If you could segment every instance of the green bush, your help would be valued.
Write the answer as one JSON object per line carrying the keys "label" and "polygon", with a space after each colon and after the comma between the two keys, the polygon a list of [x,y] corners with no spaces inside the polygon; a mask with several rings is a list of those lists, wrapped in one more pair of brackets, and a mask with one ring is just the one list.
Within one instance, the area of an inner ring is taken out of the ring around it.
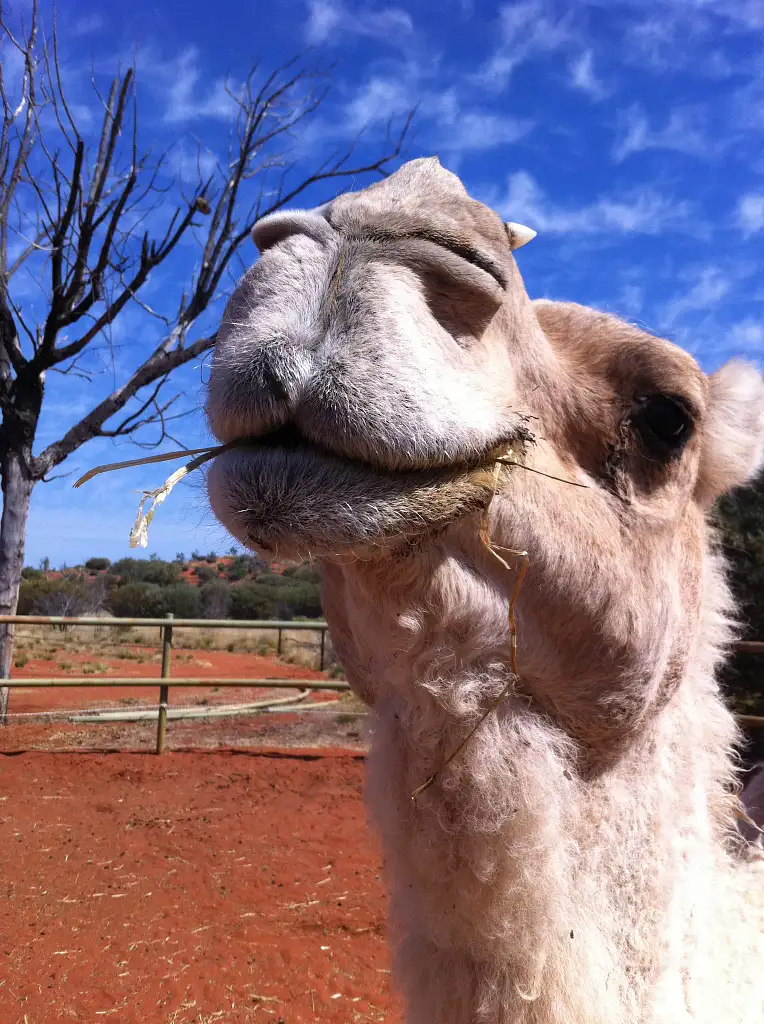
{"label": "green bush", "polygon": [[199,565],[195,567],[195,575],[202,583],[206,583],[218,578],[217,571],[209,565],[203,564],[205,565]]}
{"label": "green bush", "polygon": [[41,570],[30,567],[24,567],[22,570],[22,579],[26,580],[45,579],[45,573]]}
{"label": "green bush", "polygon": [[111,590],[107,598],[107,606],[113,616],[135,618],[145,617],[150,618],[163,617],[169,613],[182,618],[196,618],[200,616],[201,606],[199,591],[185,583],[177,583],[163,587],[154,583],[132,582]]}
{"label": "green bush", "polygon": [[40,599],[49,594],[57,588],[57,581],[48,580],[42,574],[40,578],[23,578],[20,587],[17,614],[22,615],[33,614],[37,607]]}
{"label": "green bush", "polygon": [[321,617],[320,587],[316,583],[304,582],[272,573],[264,573],[251,582],[246,582],[232,588],[231,603],[231,617],[237,619],[279,619],[290,620],[297,616],[302,616],[311,619]]}
{"label": "green bush", "polygon": [[[740,489],[721,499],[716,508],[717,521],[722,531],[723,547],[731,565],[730,583],[738,604],[738,615],[743,626],[742,640],[764,640],[764,480],[751,488]],[[761,657],[741,652],[735,654],[725,665],[722,671],[722,682],[735,709],[743,713],[764,715],[764,688]]]}
{"label": "green bush", "polygon": [[17,613],[21,615],[36,614],[55,616],[74,616],[91,615],[101,610],[104,602],[104,586],[99,582],[94,583],[78,577],[49,580],[43,576],[21,580]]}
{"label": "green bush", "polygon": [[243,583],[231,589],[231,619],[276,619],[277,603],[271,594],[267,593],[255,583]]}
{"label": "green bush", "polygon": [[228,618],[231,610],[231,587],[222,580],[213,580],[200,587],[199,591],[201,614],[204,618],[215,619],[221,619]]}
{"label": "green bush", "polygon": [[137,582],[150,583],[160,586],[167,586],[177,583],[180,577],[180,565],[176,562],[166,562],[158,559],[146,560],[131,558],[124,558],[110,565],[110,575],[119,577],[119,586]]}
{"label": "green bush", "polygon": [[320,585],[321,581],[321,575],[319,569],[307,563],[296,567],[291,567],[284,570],[283,577]]}
{"label": "green bush", "polygon": [[111,566],[111,562],[108,558],[95,557],[88,559],[85,563],[85,568],[95,572],[107,570]]}

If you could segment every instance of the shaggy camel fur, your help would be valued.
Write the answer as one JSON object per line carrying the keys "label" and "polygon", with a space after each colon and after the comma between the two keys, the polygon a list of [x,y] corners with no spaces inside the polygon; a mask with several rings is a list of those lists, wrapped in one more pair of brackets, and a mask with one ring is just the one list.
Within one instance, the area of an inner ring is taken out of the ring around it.
{"label": "shaggy camel fur", "polygon": [[[762,1024],[764,1009],[759,867],[736,839],[735,724],[720,698],[714,673],[730,636],[730,598],[707,514],[718,495],[752,478],[764,458],[764,383],[755,368],[734,362],[708,378],[685,351],[607,315],[574,304],[529,301],[511,251],[529,236],[468,196],[460,181],[434,159],[413,161],[382,182],[313,211],[278,214],[259,223],[253,236],[262,254],[231,298],[218,337],[208,401],[210,425],[221,442],[247,438],[247,446],[217,457],[207,480],[213,510],[235,536],[260,551],[319,559],[325,569],[325,612],[349,681],[372,708],[373,736],[368,766],[368,807],[384,842],[396,971],[412,1024]],[[508,606],[523,560],[504,548],[529,552],[530,568],[517,600],[517,676],[513,678]],[[449,765],[443,764],[509,683],[508,694]],[[488,503],[489,536],[511,566],[506,570],[478,537]],[[437,779],[414,801],[411,793],[434,772]],[[496,477],[496,455],[529,467],[505,465]]]}

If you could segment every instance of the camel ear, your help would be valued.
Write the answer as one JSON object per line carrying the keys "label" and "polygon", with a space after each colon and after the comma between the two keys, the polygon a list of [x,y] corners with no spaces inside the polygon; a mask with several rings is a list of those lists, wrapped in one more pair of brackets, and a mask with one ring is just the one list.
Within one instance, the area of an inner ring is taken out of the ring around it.
{"label": "camel ear", "polygon": [[704,433],[704,448],[701,460],[696,494],[701,503],[710,504],[719,496],[732,489],[750,482],[758,475],[764,465],[764,379],[757,368],[748,363],[733,361],[724,366],[710,377],[710,398]]}

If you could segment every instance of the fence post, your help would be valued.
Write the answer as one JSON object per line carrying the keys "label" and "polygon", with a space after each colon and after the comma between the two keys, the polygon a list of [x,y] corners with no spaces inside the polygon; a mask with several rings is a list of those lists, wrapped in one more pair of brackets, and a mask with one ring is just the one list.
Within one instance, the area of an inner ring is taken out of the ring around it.
{"label": "fence post", "polygon": [[281,627],[278,627],[277,632],[277,655],[281,657],[282,651],[282,631]]}
{"label": "fence post", "polygon": [[325,648],[326,630],[322,628],[321,633],[320,656],[320,671],[324,671],[325,657]]}
{"label": "fence post", "polygon": [[[167,719],[167,709],[169,698],[169,687],[163,683],[160,688],[156,749],[157,754],[163,753],[165,746]],[[161,678],[166,679],[170,677],[173,630],[171,622],[162,628],[162,636],[163,640],[162,647]],[[172,621],[173,613],[167,613],[167,619]]]}

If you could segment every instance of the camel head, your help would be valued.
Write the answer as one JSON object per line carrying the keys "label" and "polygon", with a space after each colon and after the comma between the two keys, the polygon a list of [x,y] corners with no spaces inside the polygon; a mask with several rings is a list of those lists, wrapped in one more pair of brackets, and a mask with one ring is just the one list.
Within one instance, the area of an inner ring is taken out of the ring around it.
{"label": "camel head", "polygon": [[[477,541],[479,517],[490,502],[491,535],[496,544],[529,552],[531,567],[517,606],[520,676],[532,699],[556,713],[582,740],[636,726],[648,706],[665,701],[691,659],[709,586],[707,512],[718,495],[756,474],[764,453],[764,387],[758,370],[736,362],[707,377],[686,352],[613,317],[578,305],[528,300],[513,252],[533,235],[468,196],[460,180],[433,159],[411,161],[385,180],[315,209],[274,214],[258,222],[253,235],[261,254],[228,302],[218,336],[207,402],[209,422],[220,442],[244,442],[216,459],[207,484],[217,518],[245,545],[281,556],[318,556],[327,564],[327,615],[344,639],[341,653],[350,677],[368,696],[384,673],[380,664],[371,670],[362,650],[379,646],[376,631],[386,612],[412,634],[423,631],[430,612],[455,623],[445,659],[466,667],[507,654],[506,597],[511,585]],[[419,588],[420,604],[413,614],[393,582],[414,561],[405,586]],[[505,465],[496,481],[496,456],[504,453],[527,468]],[[471,622],[480,633],[480,644],[464,640]]]}
{"label": "camel head", "polygon": [[317,211],[278,213],[259,222],[253,234],[262,256],[242,281],[228,305],[218,338],[207,408],[212,428],[221,440],[253,438],[252,446],[218,461],[210,483],[214,511],[244,543],[284,554],[319,554],[418,535],[442,526],[487,502],[494,456],[529,432],[509,382],[514,378],[513,354],[506,338],[533,317],[511,254],[512,235],[499,216],[468,197],[460,181],[433,160],[417,160],[362,193],[344,195]]}

